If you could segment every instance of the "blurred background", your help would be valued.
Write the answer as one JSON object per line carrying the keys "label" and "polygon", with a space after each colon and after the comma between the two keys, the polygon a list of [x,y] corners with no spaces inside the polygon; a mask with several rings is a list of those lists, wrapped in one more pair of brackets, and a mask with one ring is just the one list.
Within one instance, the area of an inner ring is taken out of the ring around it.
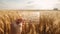
{"label": "blurred background", "polygon": [[0,0],[0,9],[6,9],[11,10],[9,9],[13,10],[11,9],[16,10],[51,10],[55,9],[53,10],[58,9],[60,10],[60,0]]}

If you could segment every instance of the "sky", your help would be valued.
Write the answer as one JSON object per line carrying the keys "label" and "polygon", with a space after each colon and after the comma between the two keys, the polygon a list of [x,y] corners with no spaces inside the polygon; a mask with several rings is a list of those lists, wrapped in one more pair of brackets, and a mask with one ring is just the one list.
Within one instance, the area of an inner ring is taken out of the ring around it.
{"label": "sky", "polygon": [[24,9],[22,10],[26,9],[30,9],[30,10],[34,9],[41,10],[39,9],[48,10],[53,10],[51,9],[56,8],[60,9],[60,0],[0,0],[0,9]]}

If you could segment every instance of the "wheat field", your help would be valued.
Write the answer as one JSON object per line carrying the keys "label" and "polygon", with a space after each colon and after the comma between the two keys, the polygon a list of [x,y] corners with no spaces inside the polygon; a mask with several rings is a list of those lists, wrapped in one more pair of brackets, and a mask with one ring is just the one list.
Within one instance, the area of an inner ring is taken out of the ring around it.
{"label": "wheat field", "polygon": [[[15,20],[19,18],[23,18],[25,20],[24,22],[26,23],[24,24],[21,34],[60,34],[60,12],[58,11],[51,10],[51,11],[50,10],[39,10],[37,11],[37,10],[34,11],[34,10],[28,10],[27,11],[25,10],[24,12],[23,10],[0,10],[0,34],[12,34],[15,33],[16,34],[15,32],[11,30],[11,25]],[[17,29],[19,29],[17,28]],[[13,28],[13,27],[12,28]],[[14,29],[13,29],[14,30]],[[18,33],[19,34],[19,33]]]}

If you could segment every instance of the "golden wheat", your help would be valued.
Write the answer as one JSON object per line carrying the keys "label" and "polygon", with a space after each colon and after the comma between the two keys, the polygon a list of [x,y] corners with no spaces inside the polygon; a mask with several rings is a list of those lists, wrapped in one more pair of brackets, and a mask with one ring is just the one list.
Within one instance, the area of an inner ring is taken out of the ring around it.
{"label": "golden wheat", "polygon": [[[39,17],[40,15],[39,19],[39,23],[37,24],[38,23],[34,23],[37,21],[28,20],[28,18],[26,17],[24,18],[27,18],[27,22],[26,20],[21,34],[60,34],[60,15],[59,17],[60,13],[60,12],[55,11],[57,12],[53,13],[55,12],[47,12],[49,11],[41,12],[40,10],[40,14]],[[21,17],[22,13],[21,11],[21,13],[17,11],[13,12],[15,11],[9,11],[11,12],[7,11],[0,11],[0,34],[11,34],[11,23],[12,23],[17,19]],[[23,16],[25,16],[24,14]],[[29,16],[29,15],[28,14],[28,16]]]}

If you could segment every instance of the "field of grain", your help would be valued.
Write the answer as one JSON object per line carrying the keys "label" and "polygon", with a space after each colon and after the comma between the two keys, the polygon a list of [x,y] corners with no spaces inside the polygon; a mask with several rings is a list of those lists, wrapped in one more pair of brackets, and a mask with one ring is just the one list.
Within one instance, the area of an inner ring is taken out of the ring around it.
{"label": "field of grain", "polygon": [[[15,32],[13,31],[12,33],[11,29],[11,25],[16,19],[23,18],[25,21],[25,25],[23,29],[22,30],[21,34],[60,34],[60,12],[59,11],[49,10],[39,10],[41,11],[37,10],[33,11],[35,10],[24,10],[26,11],[20,10],[0,10],[0,34],[11,34]],[[18,29],[18,28],[17,27],[17,29]],[[19,34],[19,33],[18,32],[18,34]]]}

